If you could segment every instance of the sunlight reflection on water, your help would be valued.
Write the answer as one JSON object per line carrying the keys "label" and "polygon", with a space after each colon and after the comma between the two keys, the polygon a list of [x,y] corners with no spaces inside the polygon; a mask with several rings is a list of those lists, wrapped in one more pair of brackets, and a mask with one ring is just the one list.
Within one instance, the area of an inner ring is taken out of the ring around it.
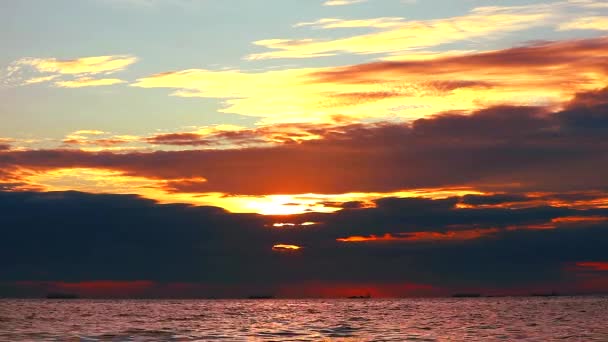
{"label": "sunlight reflection on water", "polygon": [[294,300],[140,300],[0,300],[0,341],[204,341],[215,340],[238,341],[510,341],[550,341],[555,340],[578,341],[608,341],[608,297],[503,298],[423,299]]}

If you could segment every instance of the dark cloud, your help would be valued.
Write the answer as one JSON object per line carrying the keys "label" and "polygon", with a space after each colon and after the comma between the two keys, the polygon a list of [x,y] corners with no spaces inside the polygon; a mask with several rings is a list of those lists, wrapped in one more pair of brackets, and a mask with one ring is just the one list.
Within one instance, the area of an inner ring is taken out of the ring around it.
{"label": "dark cloud", "polygon": [[144,139],[144,141],[151,144],[160,145],[191,146],[220,146],[224,145],[231,146],[267,145],[273,143],[295,143],[315,137],[318,134],[324,133],[331,125],[293,124],[277,124],[270,126],[265,126],[247,129],[243,128],[236,129],[232,128],[212,127],[207,128],[208,132],[200,133],[186,132],[168,133],[158,134]]}
{"label": "dark cloud", "polygon": [[147,143],[153,144],[157,144],[178,145],[176,146],[185,145],[197,146],[201,145],[204,146],[209,145],[213,145],[211,140],[204,139],[202,135],[194,133],[168,133],[166,134],[159,134],[145,139]]}
{"label": "dark cloud", "polygon": [[[229,213],[220,208],[183,205],[163,205],[131,195],[96,195],[74,192],[0,192],[0,284],[0,295],[8,295],[17,287],[29,294],[46,289],[72,290],[86,295],[97,294],[118,295],[121,288],[132,289],[127,295],[174,296],[182,289],[190,296],[244,296],[252,294],[279,292],[292,285],[300,286],[313,280],[320,284],[411,284],[425,284],[433,288],[454,291],[465,288],[498,289],[525,288],[540,283],[555,286],[572,286],[576,274],[565,272],[565,267],[579,261],[607,261],[608,228],[605,221],[579,221],[543,230],[527,229],[538,223],[551,222],[560,217],[591,217],[608,216],[607,209],[577,210],[565,208],[539,207],[523,209],[458,209],[459,198],[440,200],[386,198],[376,201],[376,208],[345,209],[332,214],[312,213],[294,216],[280,217]],[[336,238],[354,235],[379,235],[412,232],[445,232],[484,227],[499,227],[495,233],[467,240],[407,241],[356,243],[338,242]],[[314,225],[273,228],[275,222],[318,222]],[[294,252],[274,245],[297,245],[303,248]],[[302,288],[300,294],[313,295],[310,288]],[[317,288],[317,295],[329,289]],[[294,289],[289,295],[298,295]]]}
{"label": "dark cloud", "polygon": [[511,194],[497,194],[488,196],[486,195],[467,195],[463,196],[462,203],[472,205],[497,205],[507,203],[525,202],[533,200],[531,198],[525,195]]}
{"label": "dark cloud", "polygon": [[[606,53],[608,49],[608,37],[539,43],[509,49],[456,56],[449,56],[430,60],[412,61],[386,61],[355,65],[319,72],[314,75],[319,82],[355,83],[367,83],[384,82],[387,74],[394,76],[399,75],[421,76],[426,75],[455,75],[462,73],[463,77],[471,77],[477,72],[484,74],[525,72],[539,77],[543,75],[551,76],[557,69],[567,74],[582,70],[593,70],[602,74],[608,72],[606,65]],[[447,87],[437,84],[437,90],[448,90],[465,87],[490,87],[497,84],[492,84],[463,81],[449,81],[453,85]]]}
{"label": "dark cloud", "polygon": [[69,139],[64,139],[62,142],[67,145],[87,145],[91,146],[110,147],[118,145],[125,144],[130,142],[130,140],[116,138],[96,139],[91,140],[85,139],[78,139],[73,138]]}

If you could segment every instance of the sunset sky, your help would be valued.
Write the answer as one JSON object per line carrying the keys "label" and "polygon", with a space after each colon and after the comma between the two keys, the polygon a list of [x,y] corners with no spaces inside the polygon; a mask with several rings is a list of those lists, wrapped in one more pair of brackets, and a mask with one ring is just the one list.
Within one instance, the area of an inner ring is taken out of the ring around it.
{"label": "sunset sky", "polygon": [[567,293],[608,292],[608,4],[603,0],[108,0],[22,0],[0,2],[0,228],[0,296],[37,296],[53,290],[94,297],[233,297],[268,294],[284,297],[326,297],[371,294],[378,297],[447,295],[457,292],[504,294],[556,291]]}

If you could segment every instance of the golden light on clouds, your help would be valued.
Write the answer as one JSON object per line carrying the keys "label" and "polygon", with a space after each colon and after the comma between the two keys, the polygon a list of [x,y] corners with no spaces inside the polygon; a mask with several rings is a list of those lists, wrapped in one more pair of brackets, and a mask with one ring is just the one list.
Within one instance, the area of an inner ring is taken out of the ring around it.
{"label": "golden light on clouds", "polygon": [[558,29],[563,31],[568,30],[591,30],[608,31],[608,16],[593,16],[591,17],[587,17],[577,18],[559,25]]}
{"label": "golden light on clouds", "polygon": [[[362,207],[375,207],[373,200],[385,197],[420,197],[436,199],[482,193],[473,189],[466,188],[444,189],[417,189],[387,193],[308,194],[284,195],[266,195],[256,196],[234,195],[213,192],[199,193],[170,191],[170,182],[205,182],[205,178],[199,177],[184,179],[163,180],[129,175],[119,171],[91,168],[61,168],[52,170],[38,172],[23,170],[14,177],[24,184],[23,188],[38,188],[44,191],[66,191],[71,190],[94,193],[136,194],[163,203],[184,203],[194,205],[217,206],[232,212],[255,213],[266,215],[291,215],[312,212],[331,213],[342,209],[342,204],[349,202],[359,202]],[[305,222],[294,224],[304,227],[316,224],[315,222]],[[290,223],[285,223],[274,227],[288,227]]]}
{"label": "golden light on clouds", "polygon": [[500,230],[496,228],[487,228],[485,229],[475,229],[459,230],[442,232],[424,231],[420,232],[402,233],[393,234],[387,233],[383,235],[353,236],[335,239],[339,242],[353,243],[374,242],[417,242],[448,241],[463,241],[481,238],[487,236],[498,233]]}
{"label": "golden light on clouds", "polygon": [[608,82],[608,73],[604,67],[608,52],[608,39],[599,39],[546,43],[505,50],[473,53],[452,51],[438,55],[428,54],[426,59],[414,53],[412,58],[393,56],[389,61],[342,67],[289,69],[258,72],[194,69],[159,74],[140,79],[131,86],[146,88],[165,88],[174,89],[172,96],[214,98],[225,99],[221,112],[260,117],[260,124],[294,123],[326,123],[341,120],[359,121],[373,119],[391,119],[411,120],[448,111],[470,111],[497,105],[556,106],[568,101],[578,92],[602,89]]}
{"label": "golden light on clouds", "polygon": [[405,21],[400,24],[393,18],[387,23],[386,18],[376,18],[356,20],[338,20],[331,18],[325,18],[311,24],[328,29],[353,27],[388,28],[376,32],[335,39],[268,39],[256,41],[255,45],[262,46],[273,51],[250,54],[247,58],[251,60],[265,59],[318,57],[343,53],[366,54],[395,53],[394,52],[431,47],[462,40],[478,38],[486,38],[495,34],[521,30],[546,25],[550,22],[558,19],[566,3],[559,5],[536,5],[501,7],[497,6],[479,7],[462,16],[420,21]]}
{"label": "golden light on clouds", "polygon": [[117,55],[113,56],[101,56],[87,57],[65,60],[53,58],[26,58],[18,60],[13,64],[23,66],[30,66],[40,72],[47,73],[69,74],[73,75],[86,74],[111,73],[123,70],[130,65],[136,62],[137,58],[133,56],[123,55]]}

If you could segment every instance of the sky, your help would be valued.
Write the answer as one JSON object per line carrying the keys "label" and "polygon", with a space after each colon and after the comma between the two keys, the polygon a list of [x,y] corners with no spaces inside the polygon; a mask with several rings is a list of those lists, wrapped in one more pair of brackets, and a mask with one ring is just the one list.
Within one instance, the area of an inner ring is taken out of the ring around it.
{"label": "sky", "polygon": [[282,297],[342,297],[369,293],[377,297],[434,296],[463,292],[494,294],[528,294],[533,292],[608,293],[608,139],[608,4],[602,0],[232,0],[25,0],[0,3],[0,119],[0,224],[3,235],[0,252],[0,296],[40,296],[49,291],[74,293],[89,297],[237,297],[266,294]]}

